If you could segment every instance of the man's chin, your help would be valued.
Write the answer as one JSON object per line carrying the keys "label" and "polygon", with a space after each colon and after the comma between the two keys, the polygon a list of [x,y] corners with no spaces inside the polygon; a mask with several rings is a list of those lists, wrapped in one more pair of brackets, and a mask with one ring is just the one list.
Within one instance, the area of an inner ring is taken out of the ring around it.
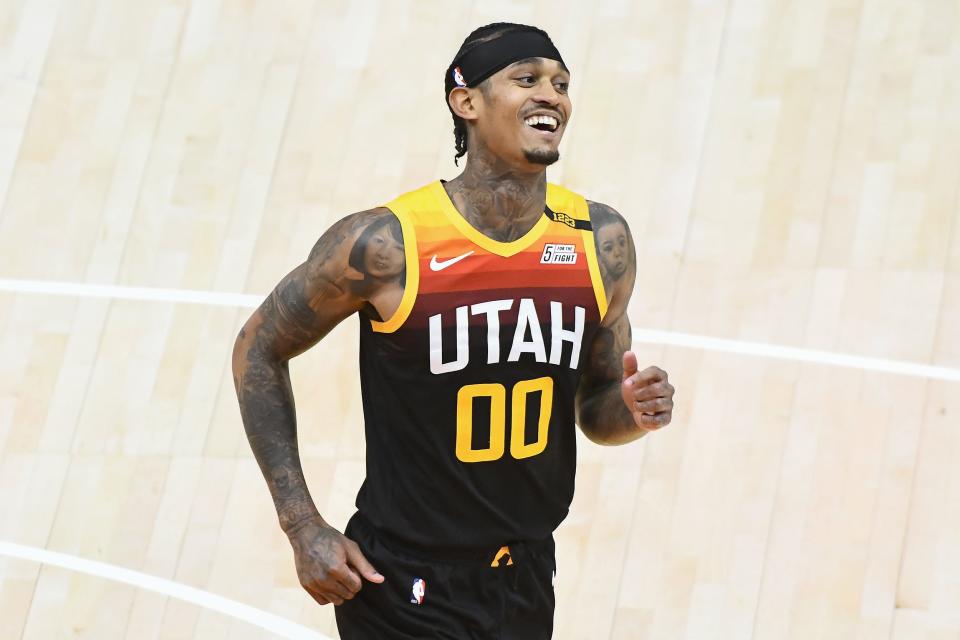
{"label": "man's chin", "polygon": [[525,159],[532,164],[540,164],[545,166],[550,165],[558,161],[560,156],[558,150],[552,149],[524,149],[523,152]]}

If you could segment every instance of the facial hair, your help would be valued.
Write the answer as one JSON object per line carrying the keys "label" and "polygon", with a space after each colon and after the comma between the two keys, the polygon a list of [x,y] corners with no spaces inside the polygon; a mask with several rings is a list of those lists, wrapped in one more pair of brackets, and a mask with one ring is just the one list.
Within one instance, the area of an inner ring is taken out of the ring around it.
{"label": "facial hair", "polygon": [[523,152],[525,159],[529,162],[535,164],[550,165],[558,161],[560,156],[558,150],[532,149],[524,149]]}

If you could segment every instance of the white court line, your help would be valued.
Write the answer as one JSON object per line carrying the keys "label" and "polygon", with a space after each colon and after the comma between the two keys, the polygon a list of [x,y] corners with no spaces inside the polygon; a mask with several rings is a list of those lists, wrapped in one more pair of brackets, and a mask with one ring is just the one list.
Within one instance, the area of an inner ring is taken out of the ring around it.
{"label": "white court line", "polygon": [[[960,370],[939,366],[778,345],[716,338],[692,334],[647,330],[633,327],[633,338],[635,342],[683,347],[772,358],[815,363],[955,382],[960,381]],[[65,282],[5,279],[0,278],[0,291],[42,294],[199,304],[252,308],[258,307],[266,296],[234,293],[173,289],[134,287]]]}
{"label": "white court line", "polygon": [[262,302],[265,296],[236,293],[178,289],[152,288],[65,282],[9,279],[0,278],[0,290],[21,293],[32,293],[68,296],[168,302],[222,306],[255,308]]}
{"label": "white court line", "polygon": [[685,347],[739,354],[823,364],[925,378],[938,379],[949,381],[960,381],[960,370],[944,367],[904,361],[891,360],[771,344],[722,339],[699,335],[647,330],[633,327],[633,339],[637,342]]}
{"label": "white court line", "polygon": [[138,588],[155,592],[209,609],[240,620],[286,638],[301,640],[332,640],[313,630],[270,613],[209,592],[151,575],[104,563],[44,549],[0,541],[0,556],[7,556],[32,561],[131,585]]}

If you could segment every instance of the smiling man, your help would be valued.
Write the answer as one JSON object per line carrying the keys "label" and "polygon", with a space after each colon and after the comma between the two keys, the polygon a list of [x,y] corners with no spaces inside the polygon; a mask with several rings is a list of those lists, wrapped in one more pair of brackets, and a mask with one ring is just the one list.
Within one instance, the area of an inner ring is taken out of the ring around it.
{"label": "smiling man", "polygon": [[[287,275],[245,324],[236,341],[233,358],[234,377],[246,434],[270,489],[282,527],[291,543],[301,584],[319,604],[333,603],[342,639],[399,638],[550,638],[553,624],[554,531],[566,515],[574,492],[577,423],[588,439],[601,444],[628,443],[671,422],[674,389],[657,366],[638,371],[626,311],[636,275],[636,255],[626,222],[615,210],[546,181],[546,167],[559,159],[558,146],[571,118],[570,72],[547,34],[534,27],[499,22],[476,30],[467,38],[445,74],[446,101],[453,118],[457,160],[467,154],[465,171],[449,182],[436,181],[381,206],[342,218],[319,239],[306,261]],[[357,498],[357,510],[343,533],[322,518],[307,489],[298,454],[295,413],[287,363],[353,313],[361,317],[360,374],[367,444],[367,476]]]}

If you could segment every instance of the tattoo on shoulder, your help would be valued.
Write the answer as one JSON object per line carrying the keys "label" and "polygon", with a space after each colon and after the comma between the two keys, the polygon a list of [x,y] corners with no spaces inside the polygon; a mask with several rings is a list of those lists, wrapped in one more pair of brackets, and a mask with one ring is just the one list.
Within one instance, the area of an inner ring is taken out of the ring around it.
{"label": "tattoo on shoulder", "polygon": [[346,248],[355,244],[358,235],[367,227],[388,218],[394,217],[388,209],[378,208],[348,215],[335,223],[322,235],[311,250],[308,260],[312,272],[322,269],[326,265]]}
{"label": "tattoo on shoulder", "polygon": [[405,259],[399,221],[388,209],[376,209],[347,216],[331,226],[315,244],[306,262],[289,273],[268,296],[257,313],[260,319],[255,336],[257,347],[265,351],[286,355],[298,353],[318,340],[341,319],[356,311],[364,308],[371,295],[395,288],[402,294],[405,275]]}
{"label": "tattoo on shoulder", "polygon": [[271,345],[278,346],[308,344],[313,342],[315,333],[316,315],[311,305],[311,300],[306,296],[304,279],[297,269],[293,271],[278,284],[261,306],[260,313],[263,321],[256,333],[256,344],[267,352]]}
{"label": "tattoo on shoulder", "polygon": [[601,203],[589,201],[589,209],[601,272],[604,285],[608,290],[619,282],[635,273],[636,265],[634,244],[627,224],[623,216],[610,206]]}
{"label": "tattoo on shoulder", "polygon": [[[402,294],[406,283],[406,261],[402,231],[399,221],[393,213],[386,209],[381,209],[367,215],[363,224],[355,230],[352,236],[352,244],[347,258],[348,276],[347,285],[352,294],[363,300],[371,302],[374,297],[378,300],[399,298]],[[372,304],[372,311],[376,312],[377,304]]]}

